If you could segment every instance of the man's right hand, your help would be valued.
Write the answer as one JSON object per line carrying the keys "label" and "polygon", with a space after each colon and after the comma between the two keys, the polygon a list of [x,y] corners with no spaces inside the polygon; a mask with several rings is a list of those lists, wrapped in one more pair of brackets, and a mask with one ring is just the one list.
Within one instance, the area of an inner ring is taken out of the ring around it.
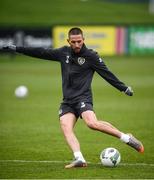
{"label": "man's right hand", "polygon": [[16,52],[16,46],[14,45],[6,45],[8,46],[4,46],[3,45],[2,50],[9,52]]}

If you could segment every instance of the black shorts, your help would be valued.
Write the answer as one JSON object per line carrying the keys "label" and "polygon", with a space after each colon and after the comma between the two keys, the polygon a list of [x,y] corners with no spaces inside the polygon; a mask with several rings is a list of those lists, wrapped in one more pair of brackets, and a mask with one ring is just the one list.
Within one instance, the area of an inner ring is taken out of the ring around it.
{"label": "black shorts", "polygon": [[69,113],[69,112],[74,114],[76,117],[77,118],[80,116],[82,118],[81,116],[82,112],[89,110],[93,111],[93,104],[88,102],[81,102],[72,104],[63,102],[63,104],[62,102],[59,110],[59,117],[63,116],[64,114]]}

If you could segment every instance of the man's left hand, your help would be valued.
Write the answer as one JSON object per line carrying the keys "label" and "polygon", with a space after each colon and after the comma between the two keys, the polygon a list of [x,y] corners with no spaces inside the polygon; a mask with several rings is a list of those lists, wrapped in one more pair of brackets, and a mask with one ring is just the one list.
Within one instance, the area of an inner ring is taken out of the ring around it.
{"label": "man's left hand", "polygon": [[133,91],[131,87],[130,86],[126,89],[125,94],[129,96],[133,96]]}

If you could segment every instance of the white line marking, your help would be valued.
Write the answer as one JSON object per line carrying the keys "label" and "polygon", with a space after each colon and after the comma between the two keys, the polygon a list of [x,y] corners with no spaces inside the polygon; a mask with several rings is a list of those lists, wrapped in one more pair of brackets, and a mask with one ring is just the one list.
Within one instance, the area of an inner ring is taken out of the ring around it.
{"label": "white line marking", "polygon": [[23,163],[66,163],[71,161],[59,161],[55,160],[51,161],[47,160],[0,160],[0,162],[10,162]]}
{"label": "white line marking", "polygon": [[[14,162],[15,163],[55,163],[59,164],[58,163],[62,164],[64,163],[68,163],[71,161],[65,161],[51,160],[0,160],[0,163]],[[148,163],[120,163],[120,166],[154,166],[154,164]],[[93,164],[93,165],[97,164],[97,165],[102,163],[98,163],[86,162],[89,164]]]}
{"label": "white line marking", "polygon": [[121,163],[118,165],[127,166],[154,166],[154,164],[142,163]]}

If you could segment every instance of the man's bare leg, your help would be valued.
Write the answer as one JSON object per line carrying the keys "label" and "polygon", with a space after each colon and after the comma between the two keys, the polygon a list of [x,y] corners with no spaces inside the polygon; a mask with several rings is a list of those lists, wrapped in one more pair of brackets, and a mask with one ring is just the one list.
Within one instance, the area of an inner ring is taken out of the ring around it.
{"label": "man's bare leg", "polygon": [[136,150],[141,153],[145,152],[144,151],[144,147],[140,141],[136,139],[133,135],[127,134],[124,133],[120,131],[115,127],[109,123],[104,121],[97,120],[95,113],[92,111],[88,111],[90,110],[86,111],[81,114],[87,126],[92,129],[108,134],[118,138],[123,142],[124,142],[135,149]]}
{"label": "man's bare leg", "polygon": [[62,131],[67,142],[69,146],[73,152],[75,159],[76,160],[71,163],[65,166],[65,168],[80,167],[86,167],[87,165],[85,160],[82,154],[80,149],[80,145],[78,140],[74,133],[73,129],[76,123],[76,119],[77,120],[74,114],[70,113],[68,113],[60,117],[60,123]]}
{"label": "man's bare leg", "polygon": [[100,131],[102,132],[116,137],[119,138],[121,137],[122,132],[120,131],[115,127],[111,124],[105,121],[97,120],[95,113],[92,111],[86,111],[82,113],[82,117],[84,120],[84,121],[89,128]]}
{"label": "man's bare leg", "polygon": [[77,138],[76,137],[74,133],[73,129],[76,123],[76,119],[75,115],[71,113],[68,113],[66,114],[61,117],[60,118],[60,123],[62,131],[67,142],[73,152],[80,151],[80,145]]}

